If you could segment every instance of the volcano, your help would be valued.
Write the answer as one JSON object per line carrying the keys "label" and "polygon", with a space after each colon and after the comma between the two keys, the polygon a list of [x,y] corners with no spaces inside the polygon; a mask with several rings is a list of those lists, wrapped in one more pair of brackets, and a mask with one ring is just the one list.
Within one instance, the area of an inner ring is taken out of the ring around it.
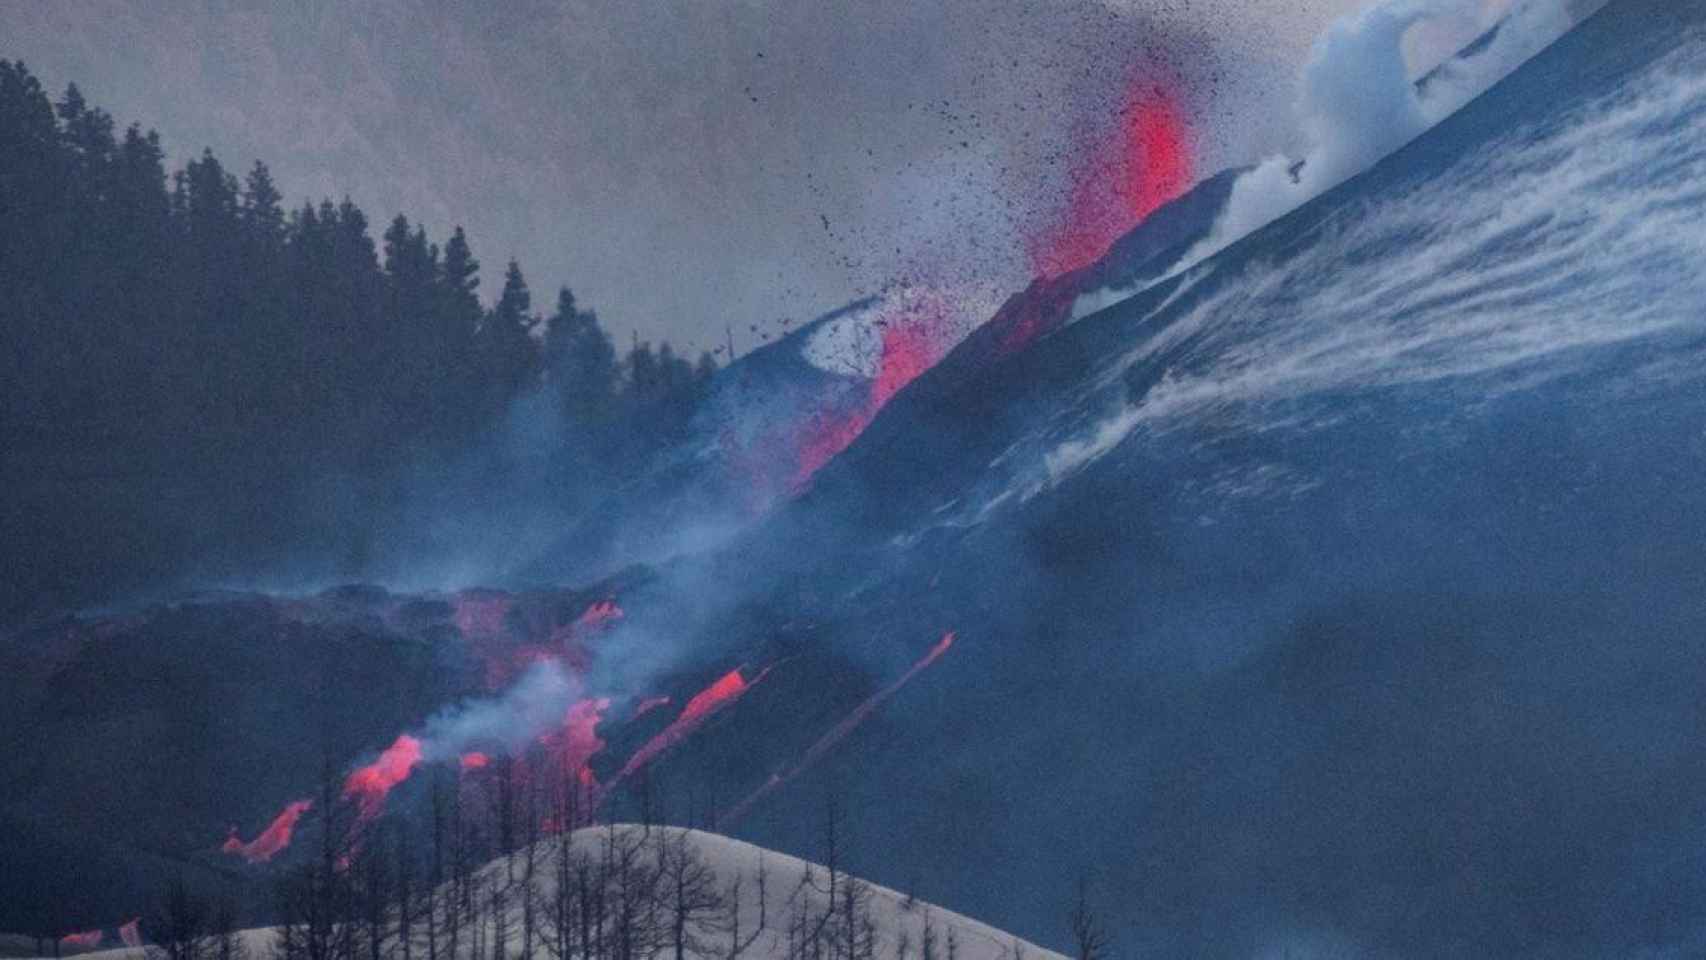
{"label": "volcano", "polygon": [[[258,884],[269,865],[218,850],[235,817],[235,851],[266,852],[279,810],[307,795],[326,761],[358,792],[425,789],[415,765],[382,761],[447,703],[500,694],[538,651],[575,664],[585,703],[571,753],[618,817],[663,804],[765,847],[804,856],[818,846],[823,797],[835,796],[872,860],[863,873],[1046,945],[1065,946],[1059,915],[1076,879],[1090,876],[1133,955],[1499,957],[1686,955],[1706,945],[1700,824],[1706,821],[1706,756],[1698,750],[1706,628],[1706,325],[1706,10],[1662,0],[1617,0],[1386,159],[1201,261],[1186,256],[1223,221],[1244,170],[1201,180],[1085,263],[1075,252],[974,331],[920,347],[902,333],[837,369],[820,352],[888,301],[838,310],[723,371],[718,391],[785,397],[786,427],[710,415],[686,445],[553,556],[527,560],[526,579],[595,579],[643,538],[646,562],[584,589],[519,589],[420,597],[353,589],[298,600],[220,595],[120,616],[77,617],[8,636],[7,747],[29,773],[0,796],[4,836],[27,839],[32,875],[73,857],[109,873],[109,900],[55,916],[60,935],[111,923],[169,866]],[[81,872],[0,891],[0,926],[25,930],[88,881]],[[473,744],[426,767],[471,780],[494,775],[498,751]],[[171,754],[191,726],[238,716],[202,755]],[[569,657],[563,637],[594,608],[610,631]],[[739,521],[684,531],[705,503],[739,504]]]}
{"label": "volcano", "polygon": [[[1691,746],[1705,681],[1694,647],[1706,624],[1701,433],[1705,289],[1699,283],[1706,18],[1691,7],[1638,0],[1612,4],[1458,112],[1372,168],[1195,267],[1163,270],[1102,296],[1061,295],[1049,330],[1010,354],[981,331],[897,396],[796,502],[692,582],[764,599],[766,622],[801,625],[785,643],[895,677],[920,653],[919,629],[957,630],[955,651],[891,700],[821,764],[767,797],[735,828],[767,845],[803,850],[814,797],[839,789],[896,856],[879,880],[921,874],[970,914],[1004,916],[1021,934],[1045,939],[1076,870],[1093,869],[1114,890],[1135,950],[1228,957],[1334,948],[1359,956],[1624,955],[1697,942],[1695,835],[1706,769]],[[782,758],[723,765],[763,784],[811,746],[793,731],[805,706],[770,708],[755,694],[722,735]],[[1004,856],[975,866],[959,852],[971,835],[1000,845]]]}

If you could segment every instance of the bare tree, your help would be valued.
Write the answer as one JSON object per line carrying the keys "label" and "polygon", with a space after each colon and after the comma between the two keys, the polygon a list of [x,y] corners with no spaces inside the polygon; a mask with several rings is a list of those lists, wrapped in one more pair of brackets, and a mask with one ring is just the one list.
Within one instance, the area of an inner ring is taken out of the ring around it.
{"label": "bare tree", "polygon": [[183,878],[176,878],[171,882],[159,907],[143,923],[150,943],[145,949],[146,960],[212,960],[212,918],[205,904],[193,896]]}
{"label": "bare tree", "polygon": [[[447,793],[445,789],[443,771],[435,766],[431,775],[430,810],[430,856],[422,907],[426,938],[427,960],[439,960],[439,923],[440,888],[445,878],[446,833],[449,816]],[[456,960],[453,956],[445,960]]]}
{"label": "bare tree", "polygon": [[[477,845],[477,835],[466,813],[459,789],[450,804],[448,831],[450,845],[448,887],[444,894],[444,924],[449,960],[460,960],[463,937],[471,935],[472,920],[475,916],[473,863]],[[481,955],[476,947],[472,955],[477,958]]]}
{"label": "bare tree", "polygon": [[584,898],[589,895],[590,875],[592,867],[590,859],[577,843],[572,830],[564,829],[558,833],[550,861],[551,895],[543,906],[541,938],[548,954],[555,960],[568,960],[589,955],[587,942],[591,934],[583,924],[588,917],[585,911]]}
{"label": "bare tree", "polygon": [[658,821],[658,797],[649,765],[640,769],[638,782],[635,787],[639,806],[641,824],[645,835],[649,837],[652,826]]}
{"label": "bare tree", "polygon": [[505,872],[490,871],[485,900],[488,910],[490,933],[490,957],[494,960],[508,960],[512,926],[510,907],[516,885],[509,874],[510,858],[505,856]]}
{"label": "bare tree", "polygon": [[355,960],[355,925],[349,922],[355,912],[355,891],[346,873],[358,846],[358,823],[354,808],[343,798],[338,770],[328,755],[322,764],[318,797],[315,807],[318,845],[313,858],[279,877],[277,892],[280,921],[274,944],[274,954],[282,960]]}
{"label": "bare tree", "polygon": [[228,897],[220,900],[210,916],[210,949],[208,953],[209,960],[248,960],[248,950],[240,932],[235,903]]}
{"label": "bare tree", "polygon": [[1109,937],[1099,916],[1091,905],[1088,878],[1080,878],[1075,899],[1068,913],[1068,925],[1075,951],[1076,960],[1103,960],[1109,943]]}
{"label": "bare tree", "polygon": [[392,893],[389,871],[389,850],[384,841],[390,823],[370,825],[367,841],[357,847],[343,868],[351,883],[355,908],[350,920],[365,960],[386,960]]}
{"label": "bare tree", "polygon": [[767,909],[768,899],[768,870],[764,852],[761,848],[758,855],[758,864],[756,874],[756,884],[758,892],[759,911],[758,930],[766,929],[768,925]]}
{"label": "bare tree", "polygon": [[498,853],[506,859],[506,873],[510,868],[509,857],[517,849],[516,836],[516,819],[515,774],[516,762],[509,754],[499,755],[494,764],[494,776],[497,792],[495,807],[497,826]]}
{"label": "bare tree", "polygon": [[614,960],[648,960],[656,950],[660,937],[657,857],[649,850],[650,832],[645,830],[636,836],[633,831],[607,828],[605,845],[607,901],[604,957]]}
{"label": "bare tree", "polygon": [[755,877],[758,902],[757,924],[748,932],[743,935],[741,915],[745,877],[737,874],[728,887],[724,897],[726,915],[723,924],[729,936],[728,960],[733,960],[746,952],[759,938],[768,925],[767,903],[768,895],[768,869],[762,848],[758,855]]}
{"label": "bare tree", "polygon": [[841,953],[849,960],[874,960],[879,944],[879,937],[875,921],[870,912],[871,895],[869,885],[857,878],[848,875],[842,882],[839,926],[842,931]]}
{"label": "bare tree", "polygon": [[395,952],[400,960],[414,960],[415,919],[419,904],[417,900],[418,894],[415,888],[415,862],[410,842],[410,833],[399,825],[395,832],[393,880],[396,892],[395,921]]}
{"label": "bare tree", "polygon": [[516,895],[520,902],[521,914],[521,956],[531,959],[538,927],[537,904],[540,836],[539,781],[538,777],[530,776],[523,788],[523,814],[521,826],[523,847],[521,874]]}
{"label": "bare tree", "polygon": [[658,832],[658,868],[660,872],[661,890],[668,916],[668,947],[673,951],[673,960],[686,960],[689,953],[706,954],[710,952],[710,939],[717,931],[717,915],[726,905],[717,885],[716,874],[690,839],[687,831],[663,829]]}
{"label": "bare tree", "polygon": [[279,923],[274,944],[274,953],[278,960],[346,960],[341,912],[341,890],[326,889],[326,875],[310,862],[289,871],[278,882]]}

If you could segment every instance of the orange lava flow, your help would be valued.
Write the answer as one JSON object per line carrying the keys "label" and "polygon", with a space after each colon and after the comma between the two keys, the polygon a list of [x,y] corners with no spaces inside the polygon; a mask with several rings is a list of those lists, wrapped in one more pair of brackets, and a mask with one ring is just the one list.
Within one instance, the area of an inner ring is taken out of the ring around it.
{"label": "orange lava flow", "polygon": [[690,699],[679,715],[665,729],[654,736],[632,755],[616,777],[616,782],[620,782],[687,738],[712,715],[736,700],[764,675],[749,682],[742,675],[740,669],[736,668]]}
{"label": "orange lava flow", "polygon": [[579,700],[569,707],[560,730],[541,737],[542,744],[554,754],[565,771],[573,771],[583,784],[593,775],[587,765],[605,746],[605,742],[597,733],[597,728],[612,701],[608,697]]}
{"label": "orange lava flow", "polygon": [[357,802],[359,820],[369,821],[383,810],[386,797],[395,786],[408,778],[422,757],[422,742],[407,734],[403,734],[372,763],[356,769],[346,779],[343,790],[344,796]]}
{"label": "orange lava flow", "polygon": [[301,818],[313,805],[307,798],[290,802],[252,841],[244,842],[238,837],[235,827],[220,849],[225,853],[240,857],[250,863],[261,863],[269,861],[291,843],[293,832]]}
{"label": "orange lava flow", "polygon": [[951,648],[957,637],[955,632],[949,631],[923,656],[896,679],[869,697],[808,748],[799,761],[785,772],[772,775],[767,781],[741,801],[717,818],[717,826],[721,828],[736,821],[761,800],[806,770],[843,740],[878,708],[916,676],[934,663]]}
{"label": "orange lava flow", "polygon": [[948,326],[953,309],[941,296],[929,292],[904,305],[895,315],[884,318],[876,373],[869,385],[865,402],[854,409],[820,415],[804,424],[798,444],[797,465],[789,486],[796,495],[806,489],[817,471],[856,440],[876,416],[900,390],[939,362],[953,343]]}

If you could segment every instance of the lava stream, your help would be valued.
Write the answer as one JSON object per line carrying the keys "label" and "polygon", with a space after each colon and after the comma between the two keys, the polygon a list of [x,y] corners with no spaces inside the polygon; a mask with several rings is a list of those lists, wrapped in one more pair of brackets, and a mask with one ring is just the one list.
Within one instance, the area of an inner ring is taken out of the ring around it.
{"label": "lava stream", "polygon": [[387,796],[394,787],[408,778],[422,758],[422,742],[405,732],[372,763],[356,769],[346,779],[343,790],[345,798],[354,800],[358,805],[358,819],[362,822],[370,821],[382,811]]}
{"label": "lava stream", "polygon": [[767,670],[751,681],[744,680],[740,668],[736,668],[690,699],[679,715],[665,729],[654,736],[632,755],[615,778],[615,782],[621,782],[660,755],[686,739],[711,716],[739,698],[763,677]]}
{"label": "lava stream", "polygon": [[874,693],[809,747],[799,761],[783,773],[774,774],[762,785],[718,818],[716,824],[719,829],[737,820],[759,801],[806,770],[843,740],[878,708],[918,674],[936,662],[955,642],[957,634],[950,630],[922,657],[891,683]]}
{"label": "lava stream", "polygon": [[288,804],[255,839],[246,843],[240,839],[234,826],[221,848],[223,852],[240,857],[250,863],[262,863],[270,860],[290,844],[294,830],[301,818],[312,806],[311,800],[301,799]]}
{"label": "lava stream", "polygon": [[97,929],[89,931],[72,933],[62,936],[58,942],[64,947],[89,950],[99,946],[103,939],[104,935],[102,931]]}
{"label": "lava stream", "polygon": [[823,413],[806,422],[797,444],[797,466],[789,484],[794,494],[804,491],[817,471],[856,440],[880,411],[905,386],[939,362],[953,344],[955,336],[951,328],[954,311],[947,299],[933,291],[915,291],[899,305],[895,313],[877,321],[882,331],[875,375],[868,386],[864,403],[850,410]]}
{"label": "lava stream", "polygon": [[598,726],[611,703],[610,698],[594,698],[577,701],[567,711],[561,728],[540,738],[541,744],[556,761],[563,773],[573,775],[575,781],[588,796],[583,796],[580,807],[584,809],[596,803],[598,784],[589,764],[593,757],[603,750],[606,742],[596,734]]}

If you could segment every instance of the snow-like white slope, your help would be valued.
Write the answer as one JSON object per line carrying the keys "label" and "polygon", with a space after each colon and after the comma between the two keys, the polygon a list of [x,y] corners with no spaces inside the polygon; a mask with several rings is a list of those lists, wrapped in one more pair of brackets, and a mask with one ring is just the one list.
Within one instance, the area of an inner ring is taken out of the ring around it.
{"label": "snow-like white slope", "polygon": [[[145,960],[147,950],[143,947],[126,947],[108,930],[102,943],[111,945],[83,952],[71,947],[62,947],[58,960],[75,957],[79,960]],[[260,927],[237,931],[247,960],[269,960],[276,938],[276,927]],[[19,960],[55,960],[53,954],[31,957],[27,951],[33,949],[34,939],[22,936],[0,935],[0,948],[15,943],[22,946],[23,954],[0,952],[0,956],[9,956]]]}
{"label": "snow-like white slope", "polygon": [[[804,905],[808,915],[821,915],[826,907],[824,866],[716,834],[673,827],[644,827],[630,824],[585,828],[572,834],[570,851],[596,862],[611,837],[632,842],[682,841],[696,853],[715,875],[715,888],[726,894],[739,880],[742,958],[785,958],[788,954],[788,924]],[[950,931],[954,939],[956,960],[1067,960],[1062,955],[1042,948],[986,924],[911,897],[907,894],[860,880],[868,894],[866,909],[877,934],[874,956],[893,957],[904,940],[908,957],[919,958],[927,924],[932,930],[937,958],[947,960]],[[540,903],[548,903],[555,889],[554,869],[562,846],[559,838],[542,841],[535,849]],[[490,882],[506,875],[519,875],[525,854],[518,854],[508,862],[497,860],[480,869],[478,878]],[[711,939],[710,949],[694,955],[705,960],[724,960],[728,955],[728,935],[721,932]],[[511,907],[511,943],[519,939],[520,905]],[[756,929],[761,912],[758,877],[761,869],[765,876],[763,904],[764,928]]]}
{"label": "snow-like white slope", "polygon": [[[584,828],[566,838],[569,857],[582,856],[595,865],[611,841],[644,844],[638,862],[650,865],[661,844],[675,843],[690,850],[712,875],[710,886],[726,898],[739,882],[740,958],[782,960],[789,955],[789,924],[804,911],[807,917],[821,917],[827,908],[825,867],[720,835],[674,827],[645,827],[630,824]],[[872,956],[893,957],[903,951],[907,957],[922,958],[927,926],[934,938],[935,957],[948,960],[951,939],[954,960],[1067,960],[1062,956],[988,925],[881,886],[861,882],[866,896],[863,910],[875,935]],[[485,903],[493,890],[504,890],[509,929],[506,937],[511,957],[522,960],[522,904],[517,884],[526,871],[526,851],[484,865],[473,875],[474,902]],[[548,914],[557,885],[557,865],[566,848],[562,838],[541,840],[533,849],[536,916]],[[728,910],[708,911],[707,923],[720,929],[700,936],[705,948],[690,954],[697,960],[729,960],[732,933],[727,928]],[[261,960],[271,955],[277,928],[267,927],[241,931],[249,958]],[[461,936],[464,951],[477,938],[489,949],[493,941],[491,915],[480,908],[478,935],[466,927]],[[74,954],[87,960],[140,960],[142,950],[121,947]],[[528,960],[548,960],[549,951],[539,942]],[[671,957],[670,947],[662,945],[657,956]],[[441,899],[451,899],[447,884]],[[542,918],[540,937],[548,936]],[[668,911],[667,895],[661,905]]]}

